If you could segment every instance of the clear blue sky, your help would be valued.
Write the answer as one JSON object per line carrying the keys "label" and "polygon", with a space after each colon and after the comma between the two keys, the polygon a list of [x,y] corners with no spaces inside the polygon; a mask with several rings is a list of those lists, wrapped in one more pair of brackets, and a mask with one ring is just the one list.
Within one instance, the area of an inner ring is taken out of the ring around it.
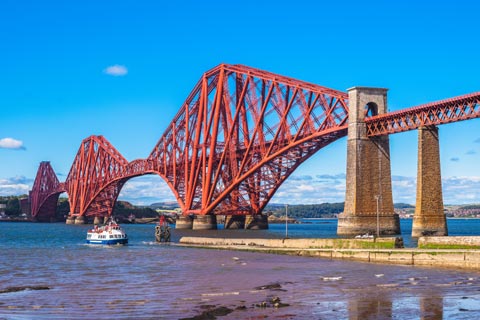
{"label": "clear blue sky", "polygon": [[[221,63],[243,64],[344,91],[351,86],[375,86],[389,88],[389,107],[391,111],[480,90],[480,49],[478,16],[480,5],[474,1],[194,1],[50,1],[2,0],[0,8],[0,195],[25,193],[32,184],[40,161],[49,160],[63,182],[82,139],[92,134],[103,135],[129,160],[147,156],[203,72]],[[480,203],[480,138],[479,121],[472,120],[440,127],[442,168],[445,203]],[[288,202],[309,203],[343,201],[346,141],[341,140],[321,151],[299,169],[278,192],[273,201]],[[415,202],[417,132],[410,132],[391,136],[391,146],[394,202]],[[165,183],[158,176],[132,179],[124,188],[121,198],[140,204],[174,199]]]}

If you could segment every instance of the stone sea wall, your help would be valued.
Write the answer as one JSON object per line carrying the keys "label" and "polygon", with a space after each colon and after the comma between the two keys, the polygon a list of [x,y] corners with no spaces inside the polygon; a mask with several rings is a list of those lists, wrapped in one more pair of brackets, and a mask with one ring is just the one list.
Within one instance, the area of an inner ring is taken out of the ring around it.
{"label": "stone sea wall", "polygon": [[420,237],[418,241],[418,247],[428,249],[480,249],[480,236],[452,236],[444,237],[438,236],[440,237]]}
{"label": "stone sea wall", "polygon": [[317,239],[313,238],[303,239],[262,239],[220,238],[196,237],[184,237],[180,239],[180,243],[186,243],[204,245],[212,245],[225,246],[240,245],[268,247],[283,248],[300,248],[349,249],[391,248],[402,247],[401,238],[390,237],[386,238],[380,238],[376,239],[372,238],[360,239]]}
{"label": "stone sea wall", "polygon": [[397,238],[381,238],[382,242],[375,243],[375,239],[239,239],[192,237],[184,237],[180,239],[180,245],[186,246],[230,250],[235,250],[303,256],[308,256],[332,259],[337,259],[377,263],[452,268],[458,268],[480,270],[480,250],[470,249],[438,249],[394,248]]}

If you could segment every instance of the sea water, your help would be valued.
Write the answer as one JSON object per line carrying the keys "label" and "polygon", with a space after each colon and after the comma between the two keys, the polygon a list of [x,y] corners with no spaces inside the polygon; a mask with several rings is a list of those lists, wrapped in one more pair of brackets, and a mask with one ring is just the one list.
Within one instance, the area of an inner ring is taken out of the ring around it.
{"label": "sea water", "polygon": [[[220,319],[256,319],[266,317],[270,319],[420,319],[469,319],[480,318],[480,271],[468,271],[387,265],[257,253],[185,248],[174,245],[180,236],[194,231],[173,230],[172,245],[154,243],[154,225],[123,225],[129,237],[128,246],[98,246],[85,244],[86,231],[92,226],[37,223],[0,223],[0,319],[174,319],[191,318],[215,310],[224,310]],[[317,220],[307,224],[288,225],[289,237],[335,237],[336,220]],[[208,235],[263,237],[284,237],[285,225],[277,224],[264,231],[224,230],[199,232]],[[480,220],[448,220],[450,234],[480,234]],[[402,233],[411,226],[411,221],[402,221]],[[274,301],[280,301],[276,308]]]}

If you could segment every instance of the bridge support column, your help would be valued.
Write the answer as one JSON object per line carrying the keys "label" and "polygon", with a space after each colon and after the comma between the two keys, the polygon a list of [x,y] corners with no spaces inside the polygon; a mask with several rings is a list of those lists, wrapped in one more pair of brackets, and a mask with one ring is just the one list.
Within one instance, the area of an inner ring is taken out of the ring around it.
{"label": "bridge support column", "polygon": [[226,215],[225,218],[224,228],[227,229],[244,229],[245,227],[245,221],[246,219],[244,215]]}
{"label": "bridge support column", "polygon": [[258,214],[256,215],[247,215],[245,219],[245,229],[254,229],[252,230],[268,229],[268,215]]}
{"label": "bridge support column", "polygon": [[444,212],[442,191],[439,149],[438,128],[434,126],[430,127],[422,127],[418,129],[419,136],[418,145],[418,160],[417,183],[416,208],[413,220],[412,231],[412,237],[429,236],[444,236],[448,234],[446,221],[446,217]]}
{"label": "bridge support column", "polygon": [[398,215],[394,213],[391,182],[390,156],[388,136],[369,138],[366,133],[365,116],[372,116],[387,113],[387,89],[375,88],[355,87],[348,90],[349,96],[349,124],[348,129],[347,154],[346,194],[344,212],[339,215],[337,233],[341,235],[355,235],[367,233],[376,234],[377,228],[382,235],[400,234],[400,225]]}
{"label": "bridge support column", "polygon": [[177,217],[175,225],[175,229],[183,230],[186,229],[192,229],[193,223],[193,219],[189,216],[181,215]]}
{"label": "bridge support column", "polygon": [[84,224],[86,223],[85,221],[85,217],[83,216],[77,216],[75,219],[75,224],[78,225]]}
{"label": "bridge support column", "polygon": [[71,216],[68,216],[66,220],[66,224],[75,224],[75,217]]}
{"label": "bridge support column", "polygon": [[193,220],[193,224],[192,229],[195,230],[210,230],[217,229],[217,222],[216,215],[196,215]]}
{"label": "bridge support column", "polygon": [[103,218],[99,216],[95,216],[94,219],[93,223],[94,225],[98,225],[104,223],[104,219]]}

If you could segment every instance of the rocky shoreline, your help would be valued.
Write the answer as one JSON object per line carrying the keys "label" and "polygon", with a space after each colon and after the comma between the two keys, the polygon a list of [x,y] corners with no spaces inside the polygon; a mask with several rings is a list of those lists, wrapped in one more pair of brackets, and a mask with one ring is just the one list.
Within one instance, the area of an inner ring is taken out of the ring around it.
{"label": "rocky shoreline", "polygon": [[[290,306],[290,304],[283,302],[279,296],[274,293],[279,291],[286,292],[287,290],[282,288],[282,284],[277,282],[278,283],[273,283],[256,287],[252,290],[261,291],[266,291],[266,298],[259,302],[248,305],[244,303],[232,308],[220,305],[200,305],[199,308],[201,312],[197,315],[192,317],[182,318],[179,320],[211,320],[221,316],[225,316],[235,311],[246,311],[256,309],[277,309]],[[295,316],[293,313],[291,316]]]}

